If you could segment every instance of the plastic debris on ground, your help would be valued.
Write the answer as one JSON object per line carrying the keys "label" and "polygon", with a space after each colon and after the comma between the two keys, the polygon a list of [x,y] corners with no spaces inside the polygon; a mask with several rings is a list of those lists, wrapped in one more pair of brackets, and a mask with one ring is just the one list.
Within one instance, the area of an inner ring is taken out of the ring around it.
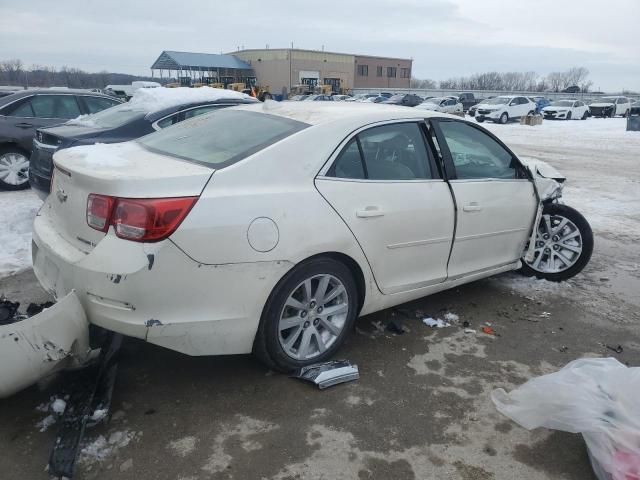
{"label": "plastic debris on ground", "polygon": [[343,360],[336,360],[312,365],[298,369],[290,377],[301,379],[316,384],[321,390],[339,384],[359,379],[359,371],[357,365],[352,365],[349,361]]}
{"label": "plastic debris on ground", "polygon": [[508,394],[502,389],[493,390],[491,396],[497,410],[528,430],[541,427],[575,433],[581,433],[586,443],[594,471],[599,480],[640,480],[640,403],[637,398],[640,387],[640,367],[627,367],[613,358],[592,358],[573,361],[557,372],[532,379]]}
{"label": "plastic debris on ground", "polygon": [[447,322],[441,319],[436,319],[429,317],[423,319],[423,323],[428,326],[432,328],[445,328],[450,326],[450,323]]}
{"label": "plastic debris on ground", "polygon": [[481,328],[481,330],[484,334],[492,336],[499,336],[499,334],[490,326],[486,326]]}

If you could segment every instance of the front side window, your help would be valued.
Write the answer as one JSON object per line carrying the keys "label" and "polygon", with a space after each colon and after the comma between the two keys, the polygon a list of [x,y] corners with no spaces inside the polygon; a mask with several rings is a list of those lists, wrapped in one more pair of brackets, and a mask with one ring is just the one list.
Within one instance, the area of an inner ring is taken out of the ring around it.
{"label": "front side window", "polygon": [[49,95],[39,95],[31,98],[31,105],[34,111],[35,117],[44,118],[56,118],[54,113],[55,103],[56,97]]}
{"label": "front side window", "polygon": [[452,157],[458,179],[517,179],[517,170],[515,161],[509,152],[491,137],[477,128],[462,122],[452,121],[440,121],[439,125]]}
{"label": "front side window", "polygon": [[329,170],[327,175],[340,178],[353,178],[375,180],[404,180],[427,179],[433,178],[424,138],[419,125],[415,123],[398,123],[371,128],[359,133],[344,149]]}
{"label": "front side window", "polygon": [[198,117],[186,122],[181,122],[172,127],[155,132],[138,140],[142,146],[158,153],[176,157],[215,168],[222,168],[237,162],[308,127],[308,124],[279,116],[247,111],[227,109],[220,109],[207,115]]}

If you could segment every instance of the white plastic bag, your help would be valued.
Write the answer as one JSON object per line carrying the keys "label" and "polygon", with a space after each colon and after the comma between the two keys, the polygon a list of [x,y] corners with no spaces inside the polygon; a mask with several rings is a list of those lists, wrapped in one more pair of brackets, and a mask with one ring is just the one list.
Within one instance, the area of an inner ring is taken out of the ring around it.
{"label": "white plastic bag", "polygon": [[558,372],[532,379],[508,394],[502,389],[493,390],[491,397],[498,411],[528,429],[541,427],[575,433],[582,433],[588,448],[594,470],[600,480],[640,480],[640,367],[629,368],[612,358],[581,359],[571,362]]}

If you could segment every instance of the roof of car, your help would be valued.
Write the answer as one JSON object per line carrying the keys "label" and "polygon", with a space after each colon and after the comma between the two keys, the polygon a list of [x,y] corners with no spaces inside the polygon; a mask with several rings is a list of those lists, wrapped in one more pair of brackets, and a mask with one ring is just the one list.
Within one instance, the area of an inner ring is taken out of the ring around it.
{"label": "roof of car", "polygon": [[6,96],[0,98],[0,106],[13,102],[21,98],[38,94],[59,95],[67,95],[71,94],[76,95],[86,95],[102,97],[112,99],[119,101],[117,98],[103,94],[87,90],[73,89],[30,89],[26,90],[20,90]]}
{"label": "roof of car", "polygon": [[284,117],[312,125],[318,125],[348,118],[355,122],[370,123],[381,121],[397,119],[406,119],[445,116],[449,115],[437,112],[431,112],[423,110],[417,110],[410,107],[382,104],[351,102],[282,102],[268,101],[262,104],[237,107],[244,110],[255,111]]}

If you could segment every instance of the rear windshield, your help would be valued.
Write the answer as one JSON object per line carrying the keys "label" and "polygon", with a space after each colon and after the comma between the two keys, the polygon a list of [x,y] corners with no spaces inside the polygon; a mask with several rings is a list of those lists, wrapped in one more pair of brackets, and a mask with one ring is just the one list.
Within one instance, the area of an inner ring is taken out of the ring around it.
{"label": "rear windshield", "polygon": [[133,108],[130,104],[126,103],[106,109],[94,114],[82,116],[81,118],[70,120],[67,124],[80,125],[96,128],[115,128],[126,124],[133,120],[144,117],[148,113],[145,109]]}
{"label": "rear windshield", "polygon": [[239,110],[223,109],[182,122],[171,127],[148,135],[138,140],[141,145],[156,152],[177,157],[216,168],[221,168],[237,162],[309,126],[308,124],[269,114]]}

